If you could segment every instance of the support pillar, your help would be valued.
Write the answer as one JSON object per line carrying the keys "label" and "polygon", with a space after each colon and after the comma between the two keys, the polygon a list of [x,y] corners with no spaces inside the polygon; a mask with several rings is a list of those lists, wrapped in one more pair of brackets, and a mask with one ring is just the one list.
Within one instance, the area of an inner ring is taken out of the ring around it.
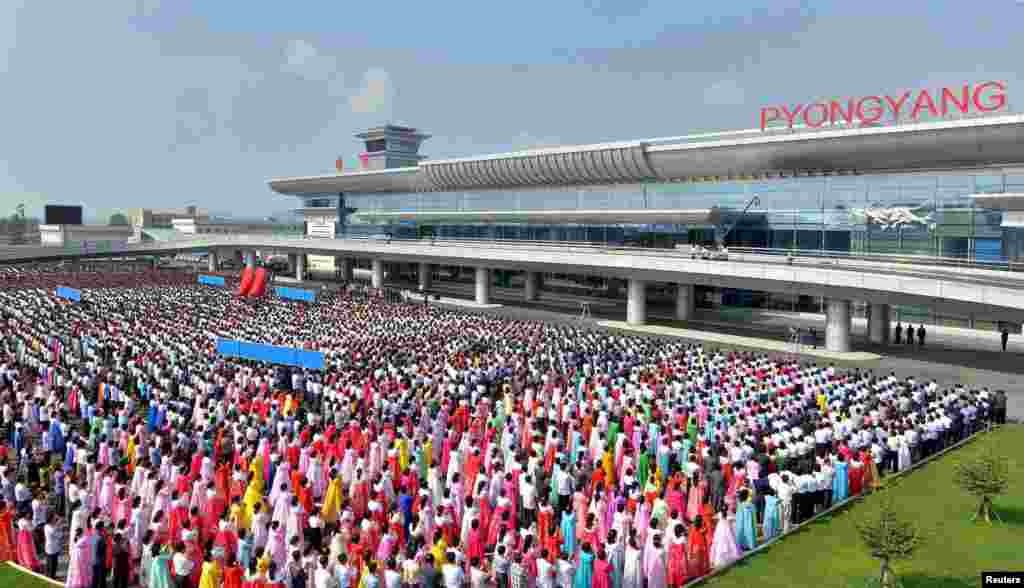
{"label": "support pillar", "polygon": [[526,301],[535,301],[539,299],[540,281],[540,276],[539,272],[525,272],[525,295],[524,297]]}
{"label": "support pillar", "polygon": [[489,300],[491,273],[489,268],[477,267],[475,271],[475,299],[476,303],[482,305],[489,304]]}
{"label": "support pillar", "polygon": [[376,259],[372,260],[371,283],[372,287],[377,288],[383,287],[384,281],[384,261]]}
{"label": "support pillar", "polygon": [[693,318],[695,304],[694,295],[694,286],[691,284],[677,284],[676,309],[675,315],[677,320],[687,321]]}
{"label": "support pillar", "polygon": [[219,270],[219,260],[217,252],[214,250],[208,251],[208,272],[215,272]]}
{"label": "support pillar", "polygon": [[255,268],[256,262],[256,254],[254,250],[247,250],[244,252],[245,266],[251,268]]}
{"label": "support pillar", "polygon": [[287,269],[288,273],[295,274],[298,262],[297,261],[297,254],[287,254],[287,262],[288,266]]}
{"label": "support pillar", "polygon": [[300,281],[302,281],[305,279],[306,269],[306,258],[305,254],[297,254],[295,258],[295,278]]}
{"label": "support pillar", "polygon": [[627,307],[627,323],[631,325],[642,325],[646,323],[646,281],[637,279],[629,279],[628,284]]}
{"label": "support pillar", "polygon": [[825,335],[826,343],[825,347],[827,351],[848,352],[851,348],[851,303],[847,300],[829,299],[826,303],[826,331]]}
{"label": "support pillar", "polygon": [[346,282],[350,282],[353,281],[353,262],[349,258],[341,257],[335,257],[334,262],[335,268],[338,278]]}
{"label": "support pillar", "polygon": [[420,291],[426,291],[432,289],[432,282],[434,267],[430,263],[421,262],[418,266],[418,283]]}
{"label": "support pillar", "polygon": [[871,304],[868,322],[868,327],[869,339],[871,343],[886,345],[890,342],[891,308],[889,304]]}

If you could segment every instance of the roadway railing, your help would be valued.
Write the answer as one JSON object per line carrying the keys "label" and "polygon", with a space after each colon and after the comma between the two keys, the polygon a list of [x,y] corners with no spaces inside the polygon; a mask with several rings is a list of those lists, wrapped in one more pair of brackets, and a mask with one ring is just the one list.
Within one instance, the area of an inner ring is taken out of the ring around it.
{"label": "roadway railing", "polygon": [[741,262],[779,264],[861,270],[873,266],[903,273],[927,274],[929,270],[950,270],[958,274],[990,275],[991,271],[1002,272],[1006,278],[1024,278],[1024,263],[930,256],[819,250],[730,247],[727,255],[711,252],[694,254],[687,245],[676,248],[654,248],[635,245],[617,245],[584,241],[543,241],[488,239],[453,239],[388,237],[384,235],[352,236],[336,239],[327,239],[298,235],[253,234],[249,235],[184,235],[167,240],[138,243],[113,242],[105,243],[91,243],[87,249],[78,244],[64,247],[18,246],[0,248],[0,260],[24,259],[28,255],[50,256],[75,255],[86,257],[92,253],[108,257],[112,254],[141,255],[186,247],[193,250],[201,250],[206,247],[273,247],[276,242],[286,248],[297,243],[342,242],[407,245],[427,245],[439,247],[494,249],[523,248],[539,251],[624,254],[691,259],[725,260]]}

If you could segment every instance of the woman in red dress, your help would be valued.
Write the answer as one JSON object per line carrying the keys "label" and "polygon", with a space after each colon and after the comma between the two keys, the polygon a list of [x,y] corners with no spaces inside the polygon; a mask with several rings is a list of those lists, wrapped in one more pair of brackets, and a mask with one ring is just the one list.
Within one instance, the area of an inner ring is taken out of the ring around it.
{"label": "woman in red dress", "polygon": [[852,497],[860,494],[862,490],[862,485],[864,474],[864,465],[858,461],[851,461],[848,473],[849,485],[849,492]]}
{"label": "woman in red dress", "polygon": [[0,500],[0,562],[9,561],[16,560],[15,535],[13,526],[14,510],[4,502]]}
{"label": "woman in red dress", "polygon": [[679,588],[683,586],[689,577],[690,573],[689,569],[688,542],[683,525],[678,523],[672,531],[668,541],[669,554],[668,563],[668,585],[672,588]]}
{"label": "woman in red dress", "polygon": [[223,581],[222,588],[242,588],[243,570],[236,560],[235,555],[229,552],[226,559],[226,564],[223,570]]}
{"label": "woman in red dress", "polygon": [[707,539],[708,529],[709,526],[701,515],[698,515],[691,525],[687,544],[688,566],[688,574],[692,577],[699,577],[705,575],[711,571],[710,561],[709,544]]}

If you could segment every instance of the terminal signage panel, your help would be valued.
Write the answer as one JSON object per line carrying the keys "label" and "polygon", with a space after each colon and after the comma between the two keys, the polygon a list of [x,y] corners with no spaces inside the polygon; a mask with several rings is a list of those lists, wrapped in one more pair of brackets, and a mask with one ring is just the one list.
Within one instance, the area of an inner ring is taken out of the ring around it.
{"label": "terminal signage panel", "polygon": [[320,238],[334,238],[336,235],[336,222],[309,222],[307,234],[309,237]]}
{"label": "terminal signage panel", "polygon": [[877,126],[886,122],[894,123],[903,120],[920,121],[958,114],[990,114],[1008,109],[1007,86],[1005,82],[988,81],[975,84],[966,83],[933,91],[928,89],[806,103],[773,105],[761,108],[759,118],[760,130],[765,131],[782,125],[790,129],[795,127],[818,128],[837,124],[862,127]]}

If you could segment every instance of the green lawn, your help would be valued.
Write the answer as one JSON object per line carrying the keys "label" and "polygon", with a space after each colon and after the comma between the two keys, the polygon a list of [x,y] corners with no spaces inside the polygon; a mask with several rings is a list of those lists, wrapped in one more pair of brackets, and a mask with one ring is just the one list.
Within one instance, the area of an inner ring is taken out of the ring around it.
{"label": "green lawn", "polygon": [[16,588],[54,588],[54,585],[37,578],[29,574],[24,573],[7,564],[0,564],[0,586]]}
{"label": "green lawn", "polygon": [[[1020,455],[1024,444],[1024,425],[1009,425],[989,434],[895,482],[891,489],[900,507],[928,531],[928,541],[912,560],[896,562],[894,567],[905,588],[962,588],[979,586],[981,571],[1024,571],[1024,458]],[[865,555],[853,523],[871,509],[873,499],[869,497],[825,519],[812,524],[702,585],[717,588],[738,587],[775,588],[809,587],[822,588],[864,588],[877,573],[878,562]],[[996,510],[1005,522],[992,524],[969,522],[977,503],[951,483],[955,462],[994,446],[1010,459],[1011,485],[1009,493],[996,501]]]}

